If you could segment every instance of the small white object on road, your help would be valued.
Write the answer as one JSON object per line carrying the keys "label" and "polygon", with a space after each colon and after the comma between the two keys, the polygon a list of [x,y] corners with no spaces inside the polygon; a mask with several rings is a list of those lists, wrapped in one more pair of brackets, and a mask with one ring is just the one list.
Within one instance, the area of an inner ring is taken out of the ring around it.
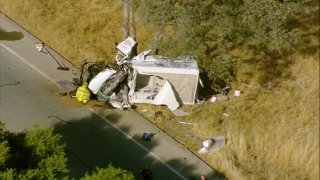
{"label": "small white object on road", "polygon": [[44,45],[42,44],[37,44],[35,45],[37,50],[40,52],[42,52],[42,51],[44,47]]}

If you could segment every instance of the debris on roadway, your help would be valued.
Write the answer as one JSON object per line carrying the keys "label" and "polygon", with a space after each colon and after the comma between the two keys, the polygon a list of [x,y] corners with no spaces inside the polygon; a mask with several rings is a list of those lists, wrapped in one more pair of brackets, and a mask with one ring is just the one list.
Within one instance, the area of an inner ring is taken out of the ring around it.
{"label": "debris on roadway", "polygon": [[143,141],[151,141],[155,134],[156,133],[152,133],[147,131],[148,132],[144,132],[141,138]]}
{"label": "debris on roadway", "polygon": [[197,101],[199,78],[199,70],[195,59],[188,56],[182,56],[175,59],[171,59],[167,57],[155,55],[150,55],[150,50],[142,53],[132,58],[132,49],[136,46],[136,42],[130,37],[117,45],[117,53],[114,65],[110,66],[106,66],[103,62],[92,62],[84,61],[81,65],[81,73],[79,79],[74,79],[78,87],[87,81],[88,88],[92,96],[95,96],[98,101],[107,102],[116,108],[125,109],[131,108],[131,104],[138,103],[148,103],[156,105],[166,105],[172,111],[177,110],[181,104],[193,104]]}

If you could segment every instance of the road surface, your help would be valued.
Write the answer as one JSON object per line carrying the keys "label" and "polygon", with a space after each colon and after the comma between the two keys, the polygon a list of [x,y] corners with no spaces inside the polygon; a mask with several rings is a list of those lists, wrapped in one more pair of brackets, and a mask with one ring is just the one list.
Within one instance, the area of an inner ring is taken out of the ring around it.
{"label": "road surface", "polygon": [[[198,179],[201,175],[205,175],[210,179],[219,179],[214,170],[181,145],[168,136],[151,123],[134,111],[121,111],[108,109],[102,104],[91,102],[87,105],[82,105],[72,98],[58,96],[59,92],[65,91],[59,85],[61,81],[69,80],[77,74],[77,69],[57,54],[52,51],[57,60],[69,67],[70,71],[56,70],[57,64],[48,54],[39,52],[34,48],[34,43],[40,43],[37,39],[15,24],[6,17],[0,13],[0,27],[8,33],[14,31],[22,33],[24,37],[0,40],[0,120],[4,122],[9,130],[20,131],[32,128],[36,125],[53,128],[62,135],[67,148],[67,154],[69,159],[70,177],[79,178],[87,171],[99,167],[105,167],[109,164],[132,171],[135,177],[139,179],[139,173],[145,165],[150,166],[156,179]],[[145,142],[141,140],[141,136],[144,131],[149,131],[157,133],[151,142]]]}

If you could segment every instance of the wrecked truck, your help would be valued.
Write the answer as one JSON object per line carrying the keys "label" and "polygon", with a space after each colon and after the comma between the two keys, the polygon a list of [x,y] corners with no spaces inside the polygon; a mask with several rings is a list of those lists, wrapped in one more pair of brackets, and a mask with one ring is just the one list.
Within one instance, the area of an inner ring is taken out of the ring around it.
{"label": "wrecked truck", "polygon": [[148,103],[158,105],[166,105],[172,111],[176,110],[182,104],[194,104],[197,98],[199,79],[199,70],[195,59],[187,56],[183,56],[173,59],[166,57],[148,54],[151,51],[146,51],[132,58],[132,50],[136,43],[130,36],[117,46],[116,66],[112,67],[107,67],[101,70],[100,72],[92,71],[94,64],[87,63],[91,66],[82,69],[81,75],[86,74],[86,78],[80,77],[80,81],[90,82],[88,87],[92,94],[96,95],[98,101],[109,102],[112,106],[123,109],[124,108],[130,108],[133,103]]}

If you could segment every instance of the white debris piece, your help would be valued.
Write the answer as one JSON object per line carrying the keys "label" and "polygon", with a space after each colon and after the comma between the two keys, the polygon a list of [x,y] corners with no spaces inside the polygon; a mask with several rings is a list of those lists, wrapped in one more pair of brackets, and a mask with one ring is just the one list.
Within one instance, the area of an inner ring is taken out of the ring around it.
{"label": "white debris piece", "polygon": [[133,62],[135,60],[145,60],[146,56],[152,51],[150,50],[146,50],[148,51],[145,51],[136,56],[132,58]]}
{"label": "white debris piece", "polygon": [[240,97],[240,92],[241,94],[240,89],[239,91],[238,89],[234,91],[234,96],[238,97],[239,95]]}
{"label": "white debris piece", "polygon": [[97,93],[100,89],[104,82],[108,79],[113,75],[117,72],[116,71],[112,69],[105,69],[102,71],[93,78],[90,82],[88,87],[94,94],[98,94]]}
{"label": "white debris piece", "polygon": [[178,121],[179,123],[184,124],[191,125],[195,125],[195,124],[187,122],[182,121]]}
{"label": "white debris piece", "polygon": [[179,106],[179,104],[177,100],[176,99],[175,95],[169,82],[167,80],[161,88],[159,92],[155,97],[152,103],[152,104],[159,105],[167,105],[168,107],[171,111],[176,110]]}
{"label": "white debris piece", "polygon": [[117,49],[122,53],[123,53],[124,56],[129,56],[131,53],[133,48],[136,44],[136,42],[133,38],[129,36],[130,37],[128,37],[123,41],[119,44],[117,45]]}
{"label": "white debris piece", "polygon": [[217,97],[215,95],[210,98],[210,102],[213,103],[217,100]]}
{"label": "white debris piece", "polygon": [[203,141],[202,145],[203,145],[198,152],[201,153],[210,153],[220,149],[224,147],[225,145],[225,140],[224,136],[217,136],[212,139],[210,139]]}
{"label": "white debris piece", "polygon": [[225,117],[229,117],[230,115],[227,113],[223,113],[224,118]]}
{"label": "white debris piece", "polygon": [[45,46],[41,43],[42,44],[35,44],[36,48],[39,52],[43,52],[42,51],[44,47]]}
{"label": "white debris piece", "polygon": [[214,142],[210,139],[203,141],[202,145],[203,143],[203,147],[208,148],[210,148],[212,145],[213,143]]}

